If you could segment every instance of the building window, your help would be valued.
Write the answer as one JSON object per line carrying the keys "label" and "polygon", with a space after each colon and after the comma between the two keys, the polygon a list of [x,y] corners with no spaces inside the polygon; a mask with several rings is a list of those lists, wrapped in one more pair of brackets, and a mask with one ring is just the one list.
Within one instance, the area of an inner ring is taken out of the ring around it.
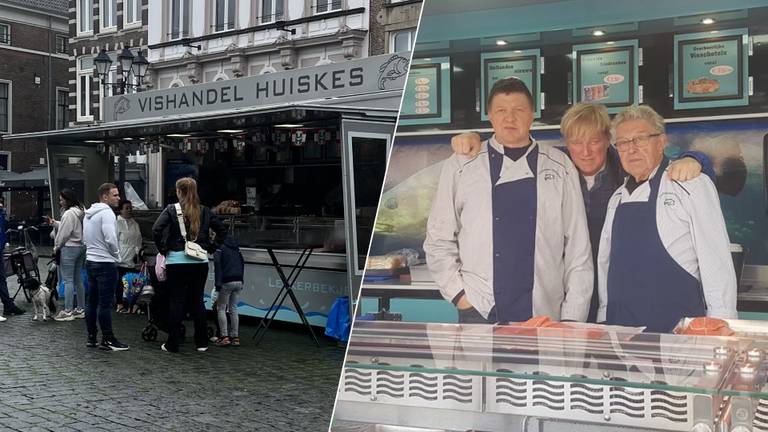
{"label": "building window", "polygon": [[101,26],[102,30],[116,28],[117,24],[117,0],[101,0],[100,6],[101,18]]}
{"label": "building window", "polygon": [[68,115],[69,107],[68,103],[69,93],[68,89],[57,89],[57,93],[56,126],[57,129],[62,129],[67,127],[68,123]]}
{"label": "building window", "polygon": [[67,49],[68,37],[63,35],[57,35],[56,38],[56,53],[66,54]]}
{"label": "building window", "polygon": [[316,13],[324,13],[329,11],[340,10],[341,8],[341,0],[316,0]]}
{"label": "building window", "polygon": [[93,69],[93,57],[85,57],[79,59],[78,66],[76,86],[77,100],[77,121],[92,121],[93,117],[91,103],[92,79]]}
{"label": "building window", "polygon": [[7,24],[0,23],[0,44],[9,45],[10,45],[10,26]]}
{"label": "building window", "polygon": [[11,86],[10,82],[0,82],[0,133],[10,133],[11,119]]}
{"label": "building window", "polygon": [[171,39],[176,39],[188,37],[189,33],[189,0],[171,0]]}
{"label": "building window", "polygon": [[411,51],[412,47],[415,37],[415,30],[411,29],[391,33],[390,40],[389,51],[390,53]]}
{"label": "building window", "polygon": [[[115,96],[115,86],[111,85],[99,85],[99,118],[104,120],[104,114],[103,109],[104,105],[103,101],[105,97]],[[112,67],[107,74],[106,78],[106,82],[116,84],[117,82],[117,62],[114,62]]]}
{"label": "building window", "polygon": [[262,0],[262,12],[261,23],[268,23],[281,20],[283,19],[284,7],[283,0]]}
{"label": "building window", "polygon": [[79,34],[92,32],[93,12],[93,0],[77,0],[77,26]]}
{"label": "building window", "polygon": [[[0,151],[0,171],[11,171],[11,160],[12,156],[11,152],[5,151]],[[4,194],[2,194],[6,196],[6,201],[8,201],[8,195]]]}
{"label": "building window", "polygon": [[216,0],[215,7],[215,31],[221,31],[230,30],[235,28],[235,0]]}
{"label": "building window", "polygon": [[142,0],[124,0],[124,14],[125,26],[141,23],[142,19]]}

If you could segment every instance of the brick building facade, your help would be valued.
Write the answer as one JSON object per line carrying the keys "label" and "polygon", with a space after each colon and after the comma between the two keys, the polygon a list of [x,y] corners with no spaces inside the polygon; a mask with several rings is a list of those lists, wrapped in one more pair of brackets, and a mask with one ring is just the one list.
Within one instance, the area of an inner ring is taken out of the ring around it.
{"label": "brick building facade", "polygon": [[103,48],[113,60],[108,83],[120,83],[123,79],[117,56],[125,46],[129,48],[135,56],[140,48],[147,56],[147,8],[148,0],[69,0],[69,27],[70,41],[69,52],[71,61],[69,68],[72,77],[69,83],[70,95],[70,126],[91,124],[101,120],[100,103],[102,97],[121,91],[111,86],[105,88],[96,74],[93,61]]}
{"label": "brick building facade", "polygon": [[[2,135],[46,130],[66,127],[68,120],[69,65],[66,50],[68,42],[67,0],[0,0],[0,170],[24,173],[37,169],[44,173],[46,152],[44,141],[39,139],[18,140],[11,142],[2,142]],[[0,188],[5,196],[10,215],[22,219],[33,218],[44,210],[40,206],[49,207],[34,188],[11,187],[13,174],[5,174],[0,182]]]}

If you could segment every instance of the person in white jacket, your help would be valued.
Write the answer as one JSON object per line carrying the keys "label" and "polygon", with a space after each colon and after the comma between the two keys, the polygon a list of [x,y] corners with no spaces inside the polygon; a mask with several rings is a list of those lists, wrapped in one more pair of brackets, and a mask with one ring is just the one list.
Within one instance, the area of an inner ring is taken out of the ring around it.
{"label": "person in white jacket", "polygon": [[424,245],[428,267],[445,299],[454,303],[458,310],[460,323],[488,323],[524,321],[536,315],[546,315],[555,320],[586,321],[593,285],[593,267],[584,204],[580,194],[578,171],[565,154],[553,148],[539,145],[529,134],[533,119],[533,98],[524,83],[515,77],[496,81],[489,95],[489,116],[495,133],[474,159],[453,155],[445,161],[427,227],[427,236]]}
{"label": "person in white jacket", "polygon": [[129,305],[123,305],[123,290],[122,277],[129,273],[139,270],[140,254],[142,247],[142,237],[139,226],[133,217],[133,209],[131,201],[127,200],[122,200],[119,205],[119,214],[117,218],[117,233],[119,252],[118,272],[119,276],[115,296],[117,307],[117,312],[136,312],[128,310]]}
{"label": "person in white jacket", "polygon": [[[85,290],[82,278],[82,269],[85,263],[85,247],[82,240],[83,234],[83,223],[84,211],[82,205],[74,192],[69,189],[63,189],[59,196],[59,203],[63,213],[60,221],[51,220],[55,228],[54,249],[54,255],[59,257],[60,276],[64,284],[65,294],[65,307],[53,318],[57,321],[71,321],[76,318],[85,318]],[[77,307],[74,306],[75,292],[77,293]]]}
{"label": "person in white jacket", "polygon": [[88,273],[90,293],[86,310],[87,342],[87,347],[97,347],[97,320],[102,332],[101,349],[119,351],[128,350],[128,345],[122,343],[115,337],[112,327],[112,316],[114,293],[118,278],[117,264],[119,260],[119,250],[117,237],[116,218],[114,211],[120,201],[120,197],[117,187],[109,182],[100,186],[98,190],[99,202],[92,205],[86,210],[84,223],[83,238],[87,248],[86,255],[86,268]]}

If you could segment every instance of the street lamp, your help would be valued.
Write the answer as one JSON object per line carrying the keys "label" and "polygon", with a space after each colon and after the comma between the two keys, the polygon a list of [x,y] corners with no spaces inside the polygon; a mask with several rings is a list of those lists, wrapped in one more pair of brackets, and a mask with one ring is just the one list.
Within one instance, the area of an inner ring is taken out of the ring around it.
{"label": "street lamp", "polygon": [[[118,60],[121,67],[122,80],[118,83],[113,83],[107,82],[109,72],[113,62],[105,49],[102,49],[98,56],[94,60],[97,72],[102,83],[105,88],[110,85],[119,90],[119,94],[124,94],[127,88],[134,88],[139,91],[143,80],[149,67],[149,63],[143,55],[141,50],[138,51],[138,55],[135,57],[128,47],[124,47],[118,56]],[[131,76],[135,76],[138,82],[136,85],[128,81]]]}

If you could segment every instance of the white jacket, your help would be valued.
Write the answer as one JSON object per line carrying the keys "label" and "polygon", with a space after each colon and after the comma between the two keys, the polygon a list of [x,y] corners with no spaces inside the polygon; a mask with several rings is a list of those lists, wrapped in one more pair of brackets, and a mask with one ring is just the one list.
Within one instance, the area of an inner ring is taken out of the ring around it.
{"label": "white jacket", "polygon": [[117,216],[117,232],[119,251],[119,266],[129,268],[134,268],[138,265],[134,262],[134,258],[138,253],[142,246],[142,237],[138,223],[133,219],[125,219],[121,216]]}
{"label": "white jacket", "polygon": [[[665,171],[659,185],[656,212],[656,219],[659,237],[670,257],[687,272],[701,282],[708,316],[724,319],[737,319],[737,283],[730,248],[730,243],[716,188],[708,176],[703,175],[682,183],[671,181]],[[609,269],[613,224],[616,211],[621,203],[636,202],[647,202],[650,197],[650,181],[640,185],[630,194],[625,185],[618,189],[610,199],[601,236],[598,258],[598,290],[600,301],[597,321],[604,321],[607,315],[608,295],[607,277]],[[651,179],[657,174],[658,166],[651,174]],[[641,261],[637,266],[646,266]]]}
{"label": "white jacket", "polygon": [[119,251],[117,238],[116,221],[116,217],[114,212],[110,206],[104,203],[96,203],[86,210],[85,215],[83,233],[83,239],[87,248],[86,255],[87,261],[98,262],[108,262],[117,263],[119,260]]}
{"label": "white jacket", "polygon": [[[492,138],[482,144],[480,152],[474,159],[469,160],[464,156],[454,155],[445,160],[428,223],[426,240],[424,244],[428,267],[445,299],[451,301],[463,290],[472,306],[486,318],[495,304],[493,286],[492,193],[488,155],[488,144],[504,154],[503,147]],[[529,151],[539,151],[536,176],[537,194],[537,211],[532,315],[547,315],[555,320],[586,321],[593,288],[593,265],[585,211],[576,168],[565,153],[550,146],[539,145],[534,141]],[[518,164],[505,156],[499,183],[533,177],[524,156]]]}

